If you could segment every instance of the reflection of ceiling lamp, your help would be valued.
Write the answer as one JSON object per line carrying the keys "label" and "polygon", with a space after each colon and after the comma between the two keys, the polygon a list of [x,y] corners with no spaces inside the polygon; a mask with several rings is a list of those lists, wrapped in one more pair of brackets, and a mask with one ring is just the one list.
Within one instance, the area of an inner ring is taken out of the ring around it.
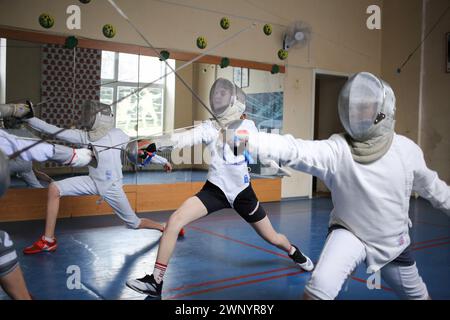
{"label": "reflection of ceiling lamp", "polygon": [[70,49],[74,49],[78,44],[78,39],[74,36],[70,36],[65,39],[65,43],[64,47]]}
{"label": "reflection of ceiling lamp", "polygon": [[286,31],[283,37],[283,49],[287,51],[288,50],[293,47],[301,47],[306,45],[309,41],[311,37],[311,29],[307,23],[300,21],[296,21],[289,26]]}
{"label": "reflection of ceiling lamp", "polygon": [[271,73],[272,74],[276,74],[280,72],[280,67],[278,65],[274,64],[273,66],[272,64]]}
{"label": "reflection of ceiling lamp", "polygon": [[170,55],[170,53],[168,51],[164,50],[163,49],[160,53],[160,59],[158,60],[163,61],[164,61],[168,59],[169,59]]}
{"label": "reflection of ceiling lamp", "polygon": [[220,65],[221,68],[225,68],[229,66],[230,65],[230,61],[229,58],[225,57],[224,56],[221,60]]}

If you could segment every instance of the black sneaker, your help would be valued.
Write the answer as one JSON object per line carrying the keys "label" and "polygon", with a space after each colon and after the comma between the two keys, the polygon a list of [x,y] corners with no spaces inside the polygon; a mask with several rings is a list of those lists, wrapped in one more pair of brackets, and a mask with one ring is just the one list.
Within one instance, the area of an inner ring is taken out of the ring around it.
{"label": "black sneaker", "polygon": [[291,245],[296,249],[295,251],[291,256],[289,253],[289,256],[294,262],[295,263],[300,266],[303,270],[307,271],[311,271],[314,269],[314,265],[312,261],[306,256],[302,254],[298,248],[294,245]]}
{"label": "black sneaker", "polygon": [[143,278],[130,280],[127,281],[126,284],[129,288],[140,293],[148,295],[152,297],[161,297],[163,282],[162,280],[160,284],[158,284],[154,279],[153,275],[145,275]]}

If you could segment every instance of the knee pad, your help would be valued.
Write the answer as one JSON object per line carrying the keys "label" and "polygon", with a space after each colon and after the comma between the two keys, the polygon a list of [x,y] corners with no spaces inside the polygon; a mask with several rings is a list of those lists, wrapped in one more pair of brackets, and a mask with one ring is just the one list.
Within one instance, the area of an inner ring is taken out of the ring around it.
{"label": "knee pad", "polygon": [[9,236],[9,234],[4,231],[0,230],[0,278],[6,275],[12,271],[16,268],[18,264],[17,255],[12,241]]}

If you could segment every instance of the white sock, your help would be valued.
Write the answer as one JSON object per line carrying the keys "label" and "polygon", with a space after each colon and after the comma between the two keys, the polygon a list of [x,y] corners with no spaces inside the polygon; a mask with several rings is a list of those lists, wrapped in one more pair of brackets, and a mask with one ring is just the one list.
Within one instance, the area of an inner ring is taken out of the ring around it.
{"label": "white sock", "polygon": [[295,253],[296,249],[295,247],[291,245],[291,247],[289,251],[289,255],[293,255]]}
{"label": "white sock", "polygon": [[45,241],[50,242],[54,242],[54,238],[52,237],[53,238],[47,237],[44,235],[43,237]]}
{"label": "white sock", "polygon": [[155,280],[159,285],[163,280],[164,275],[167,268],[167,265],[166,265],[156,262],[153,273],[153,276]]}

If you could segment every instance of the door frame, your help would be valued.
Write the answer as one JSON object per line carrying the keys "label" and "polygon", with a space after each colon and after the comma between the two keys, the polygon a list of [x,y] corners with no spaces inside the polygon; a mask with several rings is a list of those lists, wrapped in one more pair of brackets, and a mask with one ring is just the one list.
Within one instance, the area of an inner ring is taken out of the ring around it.
{"label": "door frame", "polygon": [[[312,74],[312,101],[311,124],[312,122],[310,134],[311,139],[314,139],[314,133],[316,125],[315,121],[316,111],[316,80],[318,75],[326,75],[349,78],[353,73],[348,73],[335,71],[324,69],[318,68],[314,68]],[[310,181],[309,194],[309,198],[312,198],[313,194],[313,178],[312,175]]]}

